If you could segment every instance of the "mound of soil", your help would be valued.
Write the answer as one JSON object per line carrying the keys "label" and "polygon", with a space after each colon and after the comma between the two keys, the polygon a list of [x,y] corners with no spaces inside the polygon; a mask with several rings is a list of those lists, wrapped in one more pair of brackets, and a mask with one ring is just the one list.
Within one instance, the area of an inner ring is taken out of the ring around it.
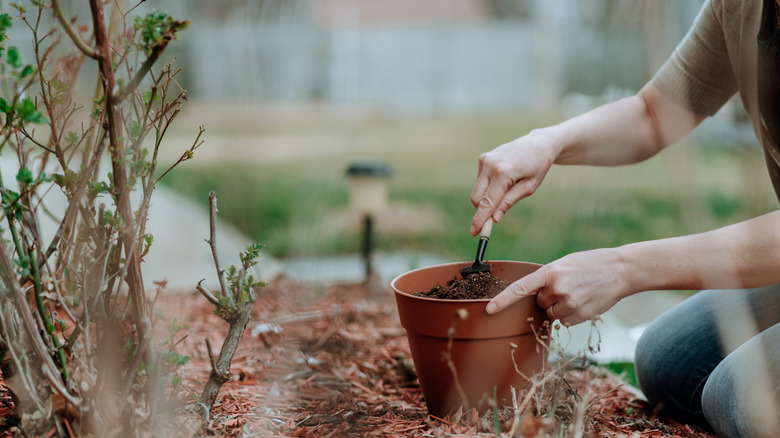
{"label": "mound of soil", "polygon": [[473,299],[491,299],[497,295],[512,283],[496,277],[489,272],[479,272],[469,275],[464,278],[454,278],[446,286],[436,285],[428,291],[415,292],[414,295],[430,298],[458,300]]}

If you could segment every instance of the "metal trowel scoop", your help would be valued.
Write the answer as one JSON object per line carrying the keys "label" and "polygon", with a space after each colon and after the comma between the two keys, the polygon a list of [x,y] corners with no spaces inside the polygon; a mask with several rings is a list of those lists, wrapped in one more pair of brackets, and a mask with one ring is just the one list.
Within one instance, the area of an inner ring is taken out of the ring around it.
{"label": "metal trowel scoop", "polygon": [[480,236],[475,262],[469,267],[464,268],[461,270],[461,274],[464,278],[472,274],[480,272],[490,272],[491,265],[483,262],[485,252],[490,235],[492,230],[493,222],[492,218],[489,218],[484,224],[479,236]]}

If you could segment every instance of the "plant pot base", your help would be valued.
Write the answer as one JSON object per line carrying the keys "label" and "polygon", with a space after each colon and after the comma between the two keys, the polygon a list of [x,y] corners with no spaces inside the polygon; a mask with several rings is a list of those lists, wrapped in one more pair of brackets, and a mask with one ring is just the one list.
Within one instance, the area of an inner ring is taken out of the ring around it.
{"label": "plant pot base", "polygon": [[[465,409],[476,408],[480,413],[491,408],[491,400],[495,400],[497,406],[512,405],[511,388],[515,389],[519,395],[521,390],[530,386],[529,378],[543,367],[546,357],[534,334],[484,340],[453,340],[448,358],[446,346],[442,352],[442,346],[447,340],[412,334],[407,334],[413,358],[415,364],[432,363],[440,362],[441,366],[434,367],[422,366],[416,367],[426,404],[430,414],[442,418],[461,407]],[[452,368],[457,374],[457,378],[462,394],[458,390]],[[517,371],[512,364],[512,354],[517,365]],[[513,353],[512,345],[517,346]]]}

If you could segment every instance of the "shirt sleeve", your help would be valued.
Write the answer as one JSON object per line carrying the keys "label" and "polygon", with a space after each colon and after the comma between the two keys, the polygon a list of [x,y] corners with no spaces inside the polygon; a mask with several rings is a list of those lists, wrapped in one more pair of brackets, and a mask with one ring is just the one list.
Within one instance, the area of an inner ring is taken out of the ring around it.
{"label": "shirt sleeve", "polygon": [[663,95],[684,107],[698,114],[705,115],[713,115],[722,107],[737,90],[737,82],[731,64],[724,29],[724,19],[731,19],[726,17],[721,6],[721,0],[707,0],[700,11],[691,28],[672,54],[653,77],[652,82]]}

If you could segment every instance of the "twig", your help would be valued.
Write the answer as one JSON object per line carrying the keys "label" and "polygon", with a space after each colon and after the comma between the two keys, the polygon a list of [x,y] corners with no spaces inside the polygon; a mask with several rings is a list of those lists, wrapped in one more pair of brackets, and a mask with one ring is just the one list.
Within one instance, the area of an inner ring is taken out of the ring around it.
{"label": "twig", "polygon": [[234,297],[227,287],[225,282],[224,273],[220,266],[216,242],[216,227],[217,203],[216,192],[212,190],[209,193],[210,219],[210,236],[207,242],[210,246],[212,253],[220,284],[220,288],[223,296],[227,297],[232,301]]}
{"label": "twig", "polygon": [[131,366],[127,370],[126,381],[121,400],[126,399],[132,387],[132,385],[136,378],[136,370],[140,367],[141,362],[145,355],[144,349],[149,347],[145,345],[141,345],[136,353]]}
{"label": "twig", "polygon": [[212,369],[212,372],[218,374],[217,366],[215,357],[213,353],[212,345],[210,339],[207,337],[205,341],[207,348],[208,355]]}
{"label": "twig", "polygon": [[[507,436],[511,438],[514,437],[514,431],[520,421],[520,413],[517,401],[516,389],[512,386],[510,386],[512,402],[514,411],[512,427],[511,426],[510,430]],[[518,367],[515,365],[516,369]],[[513,360],[514,363],[514,357]]]}
{"label": "twig", "polygon": [[[215,191],[209,192],[210,210],[210,237],[207,241],[211,247],[212,253],[223,293],[222,298],[225,302],[216,305],[218,313],[222,319],[229,323],[229,328],[217,359],[212,352],[210,341],[206,339],[209,357],[211,362],[212,370],[201,394],[200,401],[207,407],[211,409],[221,388],[230,378],[230,367],[237,348],[251,316],[251,312],[257,297],[252,284],[247,285],[247,294],[239,294],[240,300],[235,297],[225,284],[225,279],[219,263],[216,245],[216,225],[217,203]],[[239,292],[244,290],[244,278],[241,274],[235,287]],[[243,271],[250,265],[244,260]],[[201,285],[200,289],[206,290]]]}
{"label": "twig", "polygon": [[209,423],[210,419],[210,408],[205,405],[205,404],[201,402],[196,402],[198,403],[194,403],[190,409],[191,412],[196,413],[194,408],[197,407],[202,407],[204,411],[205,418],[204,419],[207,424]]}
{"label": "twig", "polygon": [[158,59],[169,43],[175,36],[176,32],[186,29],[190,23],[189,21],[174,21],[172,26],[163,37],[160,43],[154,46],[147,58],[140,67],[136,74],[118,96],[121,101],[125,98],[137,88],[143,79],[149,72],[152,66]]}
{"label": "twig", "polygon": [[138,7],[147,0],[140,0],[138,3],[127,11],[122,14],[122,15],[126,17],[127,15]]}
{"label": "twig", "polygon": [[[21,325],[29,338],[32,340],[32,345],[41,362],[40,367],[50,384],[53,390],[61,395],[70,403],[77,408],[81,406],[81,402],[70,394],[62,381],[60,373],[39,336],[34,323],[31,318],[32,313],[27,304],[26,299],[19,288],[14,287],[11,291],[16,304],[20,307]],[[3,257],[3,268],[10,265],[10,261]]]}
{"label": "twig", "polygon": [[205,277],[204,279],[200,280],[197,285],[196,288],[201,294],[213,304],[215,305],[219,305],[219,300],[209,291],[201,284],[205,281]]}
{"label": "twig", "polygon": [[622,383],[596,397],[586,406],[585,411],[586,412],[597,402],[609,394],[624,386]]}
{"label": "twig", "polygon": [[[531,387],[521,403],[518,408],[518,412],[523,412],[527,409],[528,405],[539,387],[542,387],[547,380],[556,375],[552,372],[548,372],[542,379],[537,381],[533,382]],[[514,431],[510,431],[510,437]]]}
{"label": "twig", "polygon": [[455,314],[451,327],[448,330],[448,340],[446,352],[441,353],[447,362],[447,364],[452,373],[455,387],[462,401],[465,410],[469,410],[469,401],[459,381],[457,370],[452,359],[451,352],[454,339],[455,329],[455,325],[459,319],[464,319],[468,317],[468,312],[464,309],[459,309]]}
{"label": "twig", "polygon": [[97,59],[97,55],[94,49],[87,45],[75,31],[63,14],[59,0],[52,0],[52,5],[56,16],[66,33],[80,51],[90,58]]}
{"label": "twig", "polygon": [[104,92],[107,121],[106,130],[108,134],[111,158],[113,182],[116,189],[115,197],[119,214],[126,227],[120,234],[119,242],[124,246],[126,261],[123,267],[128,270],[123,278],[128,286],[137,327],[140,347],[149,355],[147,363],[154,363],[153,348],[143,349],[152,342],[151,323],[145,307],[145,296],[135,236],[130,231],[135,230],[133,212],[129,197],[127,170],[122,165],[125,149],[120,140],[121,120],[118,108],[119,99],[113,94],[116,84],[102,3],[98,0],[89,0],[95,36],[97,61]]}
{"label": "twig", "polygon": [[[34,250],[30,249],[27,254],[30,264],[37,307],[45,326],[46,331],[48,332],[56,351],[62,377],[64,382],[68,383],[69,377],[65,353],[50,317],[47,312],[43,303],[42,296],[41,279],[37,263],[34,256]],[[12,223],[8,226],[13,227]]]}
{"label": "twig", "polygon": [[[40,396],[37,395],[38,390],[30,375],[30,369],[27,363],[28,354],[17,354],[17,349],[9,343],[7,346],[6,360],[11,361],[19,371],[19,376],[21,384],[29,395],[30,400],[35,403],[37,410],[42,411],[45,409]],[[0,321],[3,327],[10,327],[6,318],[6,314],[3,308],[0,312]],[[18,336],[17,340],[21,339],[24,336]],[[18,395],[18,389],[14,389]],[[24,359],[25,365],[21,364]],[[25,409],[29,409],[28,405]],[[21,353],[27,353],[23,351]]]}
{"label": "twig", "polygon": [[199,128],[199,132],[194,141],[192,146],[188,149],[184,151],[179,159],[166,170],[155,180],[155,184],[161,180],[165,176],[179,164],[192,158],[195,150],[203,144],[203,141],[200,141],[200,138],[205,130],[205,128],[202,124]]}
{"label": "twig", "polygon": [[516,372],[522,377],[526,380],[530,382],[531,380],[527,375],[520,370],[515,358],[515,354],[517,347],[517,345],[513,343],[510,343],[510,356]]}
{"label": "twig", "polygon": [[174,343],[173,344],[171,347],[171,349],[173,349],[179,345],[182,342],[186,339],[188,338],[189,334],[185,334],[183,337]]}

